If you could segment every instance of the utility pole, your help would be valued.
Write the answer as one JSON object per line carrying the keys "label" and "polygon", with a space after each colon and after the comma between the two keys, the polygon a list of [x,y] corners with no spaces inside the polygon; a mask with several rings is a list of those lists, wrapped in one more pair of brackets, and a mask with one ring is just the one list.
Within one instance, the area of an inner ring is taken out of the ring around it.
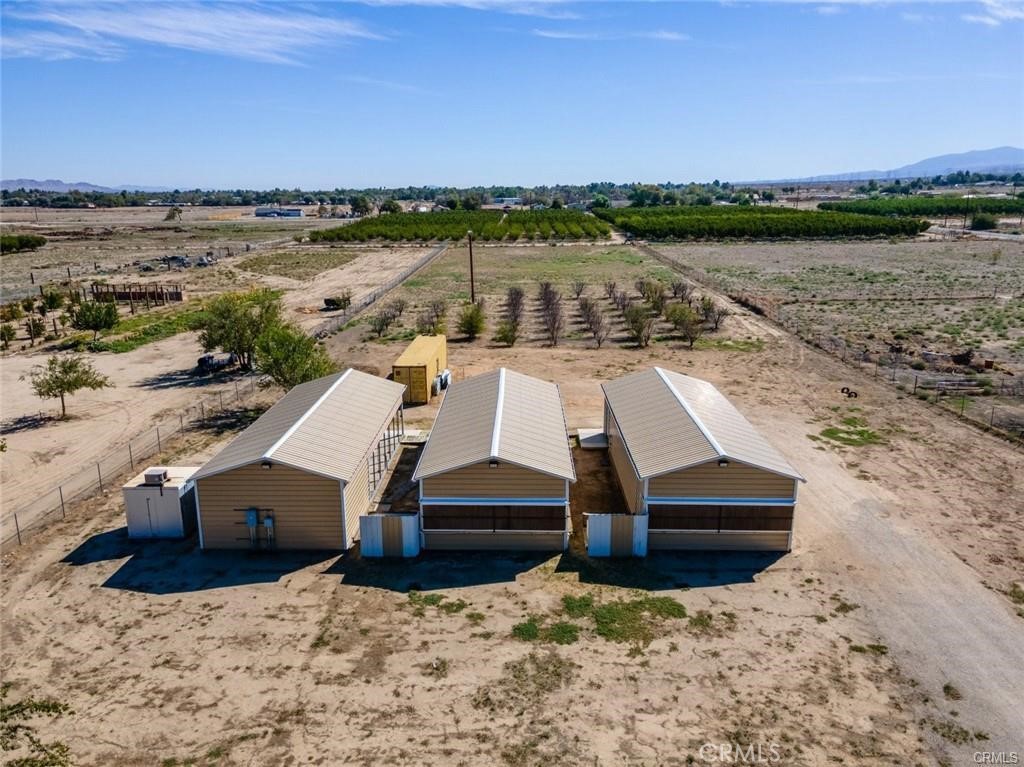
{"label": "utility pole", "polygon": [[467,232],[469,252],[470,285],[471,291],[471,302],[475,304],[475,286],[474,273],[473,250],[473,234],[472,230],[468,230]]}

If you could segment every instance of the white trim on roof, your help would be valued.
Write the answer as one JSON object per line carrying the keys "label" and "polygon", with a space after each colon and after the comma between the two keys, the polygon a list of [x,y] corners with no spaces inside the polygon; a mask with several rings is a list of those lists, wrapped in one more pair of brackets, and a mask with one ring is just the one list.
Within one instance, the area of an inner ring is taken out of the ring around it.
{"label": "white trim on roof", "polygon": [[506,369],[503,367],[499,369],[498,387],[494,419],[492,429],[492,435],[490,449],[490,459],[497,459],[500,442],[501,428],[505,390],[505,381]]}
{"label": "white trim on roof", "polygon": [[723,454],[718,457],[694,462],[686,464],[654,474],[649,475],[647,478],[652,479],[668,475],[676,472],[693,468],[706,464],[716,462],[724,458],[730,462],[756,469],[799,482],[806,482],[807,480],[801,475],[795,472],[789,473],[767,467],[762,464],[741,460],[727,454]]}
{"label": "white trim on roof", "polygon": [[713,436],[710,431],[692,409],[681,394],[669,379],[662,368],[656,366],[654,369],[659,377],[663,382],[715,451],[721,456],[726,456],[725,452],[721,446]]}
{"label": "white trim on roof", "polygon": [[274,452],[292,436],[298,429],[338,387],[348,376],[352,372],[352,368],[349,368],[328,388],[306,412],[298,419],[292,425],[262,456],[262,460],[270,460]]}

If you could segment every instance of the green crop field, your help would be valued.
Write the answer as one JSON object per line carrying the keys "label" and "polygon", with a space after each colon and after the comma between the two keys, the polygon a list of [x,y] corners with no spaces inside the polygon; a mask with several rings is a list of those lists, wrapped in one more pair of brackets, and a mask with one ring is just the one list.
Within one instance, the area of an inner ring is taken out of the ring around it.
{"label": "green crop field", "polygon": [[376,240],[393,241],[423,241],[456,240],[464,238],[468,230],[472,230],[475,238],[484,241],[548,240],[591,240],[608,238],[610,231],[606,222],[574,210],[545,210],[541,211],[512,211],[506,215],[499,211],[454,211],[431,213],[397,213],[362,219],[350,225],[311,232],[310,241],[323,241],[362,242]]}
{"label": "green crop field", "polygon": [[819,203],[818,208],[823,211],[880,216],[935,216],[971,214],[980,212],[994,214],[1024,214],[1024,198],[970,198],[943,196],[935,197],[906,197],[882,198]]}
{"label": "green crop field", "polygon": [[804,211],[787,208],[728,206],[685,206],[681,207],[604,209],[595,211],[596,215],[632,235],[654,240],[694,240],[740,238],[763,239],[820,239],[854,237],[914,236],[928,227],[927,221],[859,215],[847,213]]}

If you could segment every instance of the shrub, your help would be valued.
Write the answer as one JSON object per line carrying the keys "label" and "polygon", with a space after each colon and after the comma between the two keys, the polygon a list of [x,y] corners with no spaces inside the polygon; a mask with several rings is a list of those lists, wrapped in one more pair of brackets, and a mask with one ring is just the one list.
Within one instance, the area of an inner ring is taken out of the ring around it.
{"label": "shrub", "polygon": [[484,313],[480,304],[473,303],[463,307],[458,318],[457,328],[460,333],[470,340],[474,340],[484,331],[486,323]]}
{"label": "shrub", "polygon": [[640,348],[648,347],[655,325],[655,319],[644,306],[628,306],[624,313],[627,328],[631,336]]}
{"label": "shrub", "polygon": [[495,341],[506,344],[509,347],[513,347],[518,338],[519,334],[519,329],[518,325],[509,321],[502,321],[499,325],[495,335]]}
{"label": "shrub", "polygon": [[976,231],[985,230],[992,230],[997,228],[998,224],[998,220],[994,214],[980,212],[974,214],[971,220],[971,229]]}

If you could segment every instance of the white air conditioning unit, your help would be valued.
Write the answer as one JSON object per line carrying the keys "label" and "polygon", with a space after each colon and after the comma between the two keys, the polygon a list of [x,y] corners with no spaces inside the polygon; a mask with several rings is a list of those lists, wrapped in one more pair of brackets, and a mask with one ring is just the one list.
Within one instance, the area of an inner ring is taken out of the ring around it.
{"label": "white air conditioning unit", "polygon": [[168,473],[166,467],[151,467],[144,472],[144,483],[147,485],[162,485],[168,480]]}

